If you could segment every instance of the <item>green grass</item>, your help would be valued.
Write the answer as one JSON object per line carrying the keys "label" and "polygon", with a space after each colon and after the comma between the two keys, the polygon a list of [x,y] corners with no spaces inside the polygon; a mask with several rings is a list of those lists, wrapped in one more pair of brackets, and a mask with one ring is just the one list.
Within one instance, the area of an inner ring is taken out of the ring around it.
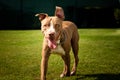
{"label": "green grass", "polygon": [[[79,54],[80,62],[79,62],[77,74],[74,76],[62,78],[59,78],[60,73],[61,74],[63,67],[63,62],[60,56],[56,55],[51,55],[49,61],[49,65],[47,75],[47,80],[120,80],[120,33],[120,29],[80,29],[79,32],[80,36],[79,47]],[[40,31],[41,30],[0,30],[0,80],[38,80],[40,76],[40,65],[41,55],[42,41],[43,37]],[[71,66],[72,68],[73,60],[73,55],[71,51]]]}

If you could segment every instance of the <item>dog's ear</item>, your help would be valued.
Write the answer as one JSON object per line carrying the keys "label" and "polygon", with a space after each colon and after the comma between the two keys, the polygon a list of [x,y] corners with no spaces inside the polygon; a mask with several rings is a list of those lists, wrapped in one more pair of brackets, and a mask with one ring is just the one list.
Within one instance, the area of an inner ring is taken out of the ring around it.
{"label": "dog's ear", "polygon": [[44,13],[40,13],[35,15],[37,18],[38,16],[40,21],[41,21],[47,17],[48,17],[48,14]]}
{"label": "dog's ear", "polygon": [[56,17],[61,18],[63,21],[65,19],[64,12],[62,8],[57,6],[56,5],[55,16],[58,16]]}

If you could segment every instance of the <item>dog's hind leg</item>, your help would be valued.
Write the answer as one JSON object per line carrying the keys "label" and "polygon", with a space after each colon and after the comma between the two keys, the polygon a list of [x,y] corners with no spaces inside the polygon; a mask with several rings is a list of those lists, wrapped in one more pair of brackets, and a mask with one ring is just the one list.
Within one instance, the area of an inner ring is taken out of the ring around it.
{"label": "dog's hind leg", "polygon": [[74,35],[71,41],[72,49],[74,56],[74,62],[71,73],[71,76],[76,74],[77,67],[79,60],[78,56],[79,44],[78,43],[79,39],[79,35]]}

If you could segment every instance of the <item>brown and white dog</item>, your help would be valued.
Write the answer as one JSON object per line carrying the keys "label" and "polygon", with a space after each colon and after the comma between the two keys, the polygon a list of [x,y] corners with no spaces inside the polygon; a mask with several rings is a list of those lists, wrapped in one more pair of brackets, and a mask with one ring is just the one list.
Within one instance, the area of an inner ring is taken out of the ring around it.
{"label": "brown and white dog", "polygon": [[[40,21],[41,21],[41,28],[42,32],[44,35],[43,45],[42,49],[42,53],[41,68],[41,80],[46,80],[46,76],[48,64],[48,60],[51,53],[56,53],[60,55],[64,61],[64,68],[62,74],[59,76],[61,77],[73,75],[77,72],[76,71],[79,59],[78,58],[78,51],[79,47],[78,46],[79,36],[76,25],[73,23],[69,21],[63,21],[64,19],[65,18],[63,9],[60,7],[56,7],[55,16],[48,16],[48,14],[43,13],[37,14],[34,16],[38,16]],[[70,70],[70,53],[69,55],[71,48],[71,46],[74,54],[74,62],[73,67],[71,73]]]}

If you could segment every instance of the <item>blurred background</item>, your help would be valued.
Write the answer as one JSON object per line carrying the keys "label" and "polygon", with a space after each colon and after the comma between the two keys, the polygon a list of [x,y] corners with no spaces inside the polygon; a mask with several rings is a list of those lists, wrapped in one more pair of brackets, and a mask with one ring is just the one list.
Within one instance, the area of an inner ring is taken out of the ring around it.
{"label": "blurred background", "polygon": [[35,16],[36,13],[47,13],[50,15],[54,15],[55,6],[59,6],[63,7],[64,11],[65,11],[65,15],[66,19],[64,20],[69,20],[75,22],[79,29],[80,28],[120,28],[120,0],[0,0],[0,29],[40,29],[40,24],[39,20]]}

